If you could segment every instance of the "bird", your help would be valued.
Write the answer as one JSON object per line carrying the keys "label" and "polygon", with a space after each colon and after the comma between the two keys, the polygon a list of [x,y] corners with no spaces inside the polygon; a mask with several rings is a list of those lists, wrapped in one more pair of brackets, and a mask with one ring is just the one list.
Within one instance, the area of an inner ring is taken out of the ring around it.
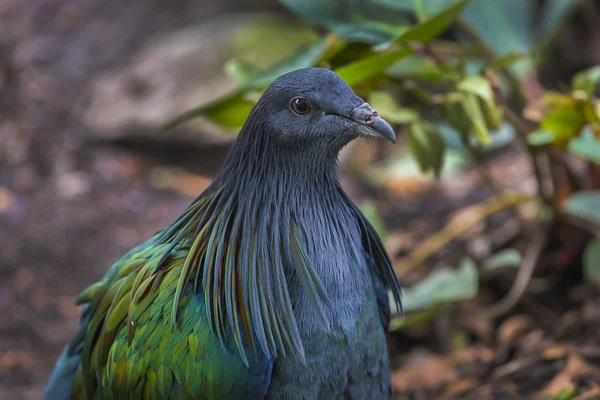
{"label": "bird", "polygon": [[83,305],[80,326],[59,357],[44,392],[44,399],[389,399],[392,393],[386,334],[390,321],[390,300],[401,309],[401,291],[388,254],[374,228],[342,189],[337,173],[338,153],[350,142],[360,137],[397,141],[393,128],[334,72],[323,68],[300,68],[275,78],[254,106],[213,181],[174,222],[125,254],[101,279],[81,292],[76,303]]}

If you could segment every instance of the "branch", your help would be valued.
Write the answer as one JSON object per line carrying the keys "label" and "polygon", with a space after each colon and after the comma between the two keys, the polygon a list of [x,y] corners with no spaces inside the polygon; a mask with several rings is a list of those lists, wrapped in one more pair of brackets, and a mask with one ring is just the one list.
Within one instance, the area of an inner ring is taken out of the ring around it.
{"label": "branch", "polygon": [[546,245],[548,238],[548,232],[546,224],[537,226],[533,242],[529,245],[522,263],[512,286],[507,295],[497,303],[479,312],[483,317],[492,319],[503,315],[511,311],[519,302],[526,291],[528,285],[532,277],[542,252]]}
{"label": "branch", "polygon": [[409,256],[395,264],[395,271],[398,276],[401,276],[416,266],[422,263],[449,243],[489,216],[506,208],[522,204],[528,202],[534,201],[537,197],[513,192],[506,192],[501,195],[490,199],[482,203],[473,205],[465,208],[441,230],[423,242],[411,252]]}

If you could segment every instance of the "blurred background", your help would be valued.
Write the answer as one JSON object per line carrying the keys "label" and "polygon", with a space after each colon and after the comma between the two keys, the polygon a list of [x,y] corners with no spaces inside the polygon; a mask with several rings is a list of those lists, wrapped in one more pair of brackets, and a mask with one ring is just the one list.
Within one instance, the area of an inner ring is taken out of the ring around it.
{"label": "blurred background", "polygon": [[405,317],[393,319],[389,341],[397,399],[519,398],[600,399],[600,119],[597,99],[600,65],[600,2],[591,0],[163,0],[4,0],[0,1],[0,339],[0,399],[38,399],[55,360],[77,327],[81,310],[73,304],[79,292],[97,279],[125,252],[174,220],[210,183],[250,108],[273,77],[289,70],[314,65],[335,70],[396,127],[399,139],[397,146],[360,140],[345,148],[340,157],[340,182],[383,237],[404,290]]}

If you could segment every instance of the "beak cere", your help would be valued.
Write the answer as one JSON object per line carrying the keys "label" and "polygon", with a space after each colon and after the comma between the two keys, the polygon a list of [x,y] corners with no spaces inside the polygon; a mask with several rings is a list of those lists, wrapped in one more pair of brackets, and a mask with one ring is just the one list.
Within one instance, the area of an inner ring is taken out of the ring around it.
{"label": "beak cere", "polygon": [[377,113],[368,103],[364,103],[351,111],[350,119],[356,123],[361,135],[364,136],[368,136],[377,137],[389,140],[394,144],[396,141],[396,137],[393,128],[383,119]]}

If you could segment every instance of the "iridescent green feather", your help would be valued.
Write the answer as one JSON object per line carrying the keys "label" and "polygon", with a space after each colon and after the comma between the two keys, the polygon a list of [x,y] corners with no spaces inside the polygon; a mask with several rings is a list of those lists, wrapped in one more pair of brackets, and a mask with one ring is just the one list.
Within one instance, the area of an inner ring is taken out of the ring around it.
{"label": "iridescent green feather", "polygon": [[[133,280],[133,276],[123,277],[120,289],[98,290],[97,294],[106,293],[101,300],[96,299],[98,309],[105,308],[104,315],[99,318],[110,322],[111,328],[120,315],[121,321],[117,324],[116,333],[109,347],[109,353],[104,360],[97,356],[99,341],[91,338],[92,347],[90,356],[82,359],[81,375],[76,379],[73,395],[77,399],[88,398],[129,398],[134,392],[151,399],[176,398],[243,398],[247,382],[255,382],[260,387],[266,374],[270,374],[272,359],[249,359],[250,369],[242,362],[236,352],[225,352],[218,340],[211,334],[206,314],[206,308],[200,297],[194,296],[192,284],[184,289],[179,318],[183,322],[174,327],[171,323],[173,298],[183,266],[184,258],[170,259],[165,268],[165,275],[158,293],[148,292],[143,299],[152,298],[149,305],[142,304],[144,312],[138,312],[136,304],[130,305],[133,315],[137,315],[135,332],[130,343],[128,339],[128,316],[118,304],[131,298],[125,289]],[[233,344],[234,336],[230,332],[224,337],[228,344]],[[144,274],[141,269],[149,266],[144,264],[139,268],[130,272]],[[114,302],[109,306],[104,306],[111,296]],[[105,321],[103,333],[112,332],[105,329],[109,326]],[[106,279],[105,284],[111,285],[111,279]],[[215,371],[216,365],[224,370]],[[114,273],[112,279],[118,279]]]}

